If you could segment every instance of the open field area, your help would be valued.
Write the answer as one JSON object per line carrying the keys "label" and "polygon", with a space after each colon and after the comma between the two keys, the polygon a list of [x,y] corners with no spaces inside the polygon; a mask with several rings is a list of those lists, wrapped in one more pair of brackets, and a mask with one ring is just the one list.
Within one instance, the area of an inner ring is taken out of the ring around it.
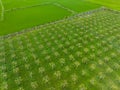
{"label": "open field area", "polygon": [[91,2],[105,6],[113,9],[120,10],[120,0],[88,0]]}
{"label": "open field area", "polygon": [[[7,34],[19,31],[25,29],[30,28],[34,26],[38,26],[37,25],[52,21],[57,20],[63,18],[71,13],[57,6],[50,4],[44,4],[46,5],[31,6],[33,7],[22,8],[18,10],[19,9],[15,10],[17,9],[13,10],[11,9],[7,11],[5,11],[4,18],[5,19],[1,22],[0,23],[0,28],[4,30],[0,32],[1,35]],[[50,12],[49,10],[50,8]]]}
{"label": "open field area", "polygon": [[120,90],[120,10],[120,0],[0,0],[0,90]]}
{"label": "open field area", "polygon": [[[60,19],[64,17],[65,15],[69,15],[70,13],[67,11],[63,9],[53,5],[46,5],[48,6],[43,6],[30,8],[21,10],[11,11],[5,13],[4,16],[5,14],[4,19],[4,21],[0,22],[0,28],[4,30],[0,32],[1,34],[5,34],[14,32],[29,28],[29,27],[33,27],[39,25],[39,24],[51,21],[54,21],[56,19]],[[51,9],[51,11],[48,11],[48,9]],[[40,12],[37,11],[41,10],[40,11]],[[32,10],[32,14],[31,12]],[[42,17],[42,21],[41,19]]]}
{"label": "open field area", "polygon": [[[86,11],[92,9],[97,8],[101,5],[92,4],[94,3],[89,3],[86,1],[82,1],[76,0],[76,2],[73,2],[72,0],[68,2],[69,1],[65,2],[64,0],[59,1],[57,0],[16,0],[6,0],[4,1],[2,0],[3,5],[4,5],[5,10],[4,17],[4,21],[3,19],[1,23],[0,21],[0,28],[3,30],[0,33],[0,35],[4,35],[19,31],[23,30],[24,29],[31,28],[31,27],[50,22],[65,18],[65,17],[73,15],[80,12]],[[79,6],[82,5],[81,8]],[[84,4],[84,8],[83,6]],[[79,9],[77,8],[79,7]]]}
{"label": "open field area", "polygon": [[[0,0],[2,2],[2,6],[0,2],[0,15],[2,20],[0,20],[0,36],[2,35],[6,35],[12,33],[24,30],[25,29],[40,25],[41,24],[43,24],[59,20],[67,17],[70,16],[93,9],[98,8],[102,6],[105,6],[114,9],[120,10],[120,2],[115,0],[110,1],[106,2],[102,0],[98,1],[98,0],[63,0],[28,0]],[[3,10],[1,9],[4,8]]]}
{"label": "open field area", "polygon": [[40,26],[38,29],[23,33],[15,36],[11,36],[8,38],[1,38],[0,41],[0,86],[1,90],[119,90],[120,88],[120,30],[120,12],[115,11],[105,8],[101,8],[92,11],[80,14],[75,15],[63,20]]}

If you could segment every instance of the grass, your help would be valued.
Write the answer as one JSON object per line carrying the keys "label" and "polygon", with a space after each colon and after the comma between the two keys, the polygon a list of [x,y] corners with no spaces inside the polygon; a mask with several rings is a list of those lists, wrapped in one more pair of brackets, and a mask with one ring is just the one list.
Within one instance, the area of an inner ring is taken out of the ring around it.
{"label": "grass", "polygon": [[[74,0],[76,1],[70,0],[59,0],[61,1],[55,0],[16,0],[1,0],[3,4],[5,10],[3,20],[0,21],[0,27],[1,31],[0,32],[0,36],[6,35],[9,34],[16,32],[21,31],[24,29],[25,29],[37,26],[38,25],[44,24],[50,22],[59,20],[72,15],[87,11],[104,6],[118,10],[120,9],[119,5],[120,3],[119,1],[115,2],[117,1],[109,0],[111,1],[105,0],[107,1],[99,0]],[[55,3],[59,4],[61,6],[56,6]],[[2,13],[0,13],[1,15],[2,17]],[[0,11],[2,11],[1,9]],[[70,12],[71,11],[73,12]],[[37,14],[34,14],[35,13]]]}
{"label": "grass", "polygon": [[62,0],[58,1],[60,4],[66,7],[75,11],[79,13],[82,12],[83,12],[97,8],[101,7],[102,6],[94,3],[92,3],[91,2],[84,0],[78,0],[72,1],[74,0],[69,0],[69,2],[68,4],[68,0]]}
{"label": "grass", "polygon": [[0,0],[0,21],[3,21],[4,19],[4,7],[2,1]]}
{"label": "grass", "polygon": [[[5,12],[5,14],[4,21],[0,22],[0,26],[1,30],[4,30],[0,32],[0,35],[2,35],[15,32],[18,31],[32,27],[37,26],[37,25],[52,21],[62,19],[60,18],[64,18],[64,16],[66,16],[70,14],[71,14],[71,13],[59,7],[52,5],[47,5],[43,6],[39,6],[25,9],[20,10],[12,11]],[[49,12],[48,10],[49,8]],[[6,26],[7,24],[7,28]]]}
{"label": "grass", "polygon": [[[83,0],[30,0],[2,0],[3,5],[5,10],[4,16],[4,20],[0,21],[0,36],[10,34],[9,38],[4,38],[0,37],[0,90],[119,90],[120,88],[120,46],[120,12],[107,9],[108,8],[103,8],[88,12],[87,11],[98,8],[102,6],[105,6],[116,10],[120,10],[119,6],[120,2],[116,0]],[[24,32],[20,34],[13,36],[15,32],[25,31],[29,28],[33,31]],[[2,16],[2,6],[0,6],[0,13]],[[34,26],[38,29],[33,29]],[[48,23],[52,21],[54,23]],[[87,13],[80,13],[85,12]],[[36,27],[39,26],[39,28]]]}
{"label": "grass", "polygon": [[[5,12],[4,21],[1,21],[0,24],[0,28],[2,31],[1,30],[0,35],[5,35],[16,32],[20,31],[24,29],[30,28],[34,26],[41,25],[39,24],[44,24],[49,22],[56,21],[60,19],[65,18],[65,17],[73,15],[73,13],[68,11],[72,10],[76,14],[82,12],[84,12],[88,10],[100,7],[100,5],[95,4],[87,2],[88,1],[83,0],[79,1],[80,0],[76,0],[76,2],[73,2],[72,0],[68,2],[67,0],[66,2],[63,0],[59,1],[55,0],[33,0],[22,0],[18,1],[14,0],[2,0],[5,10]],[[55,5],[54,3],[56,3],[60,4],[60,7]],[[35,7],[30,7],[30,6],[34,6]],[[51,7],[52,5],[52,9]],[[34,14],[35,13],[37,14]],[[29,14],[31,15],[28,15]]]}
{"label": "grass", "polygon": [[4,39],[0,39],[0,78],[0,84],[1,90],[102,90],[119,90],[120,86],[120,58],[119,54],[120,50],[119,45],[120,47],[119,39],[120,41],[120,34],[119,30],[120,24],[120,14],[113,11],[106,10],[101,10],[88,14],[78,15],[61,21],[54,24],[48,24],[43,26],[39,29],[12,37]]}
{"label": "grass", "polygon": [[105,6],[116,10],[120,10],[120,1],[118,0],[88,0],[91,2]]}
{"label": "grass", "polygon": [[14,8],[24,7],[29,6],[36,5],[48,2],[52,3],[53,2],[58,0],[2,0],[6,10]]}

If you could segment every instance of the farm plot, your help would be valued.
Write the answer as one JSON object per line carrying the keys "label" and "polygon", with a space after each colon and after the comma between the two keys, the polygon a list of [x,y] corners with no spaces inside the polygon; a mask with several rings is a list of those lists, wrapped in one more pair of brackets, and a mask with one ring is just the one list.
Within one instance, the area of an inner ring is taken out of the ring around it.
{"label": "farm plot", "polygon": [[45,4],[47,2],[48,3],[52,3],[53,1],[57,1],[55,0],[2,0],[6,10],[13,9],[14,8],[18,8],[30,6],[42,4]]}
{"label": "farm plot", "polygon": [[120,10],[120,0],[86,0],[92,2],[93,3],[105,6],[116,10]]}
{"label": "farm plot", "polygon": [[1,22],[0,23],[0,35],[3,35],[19,31],[25,29],[33,27],[44,23],[49,22],[55,21],[65,17],[66,16],[70,15],[72,13],[57,6],[53,5],[44,5],[42,6],[33,7],[29,8],[20,10],[9,11],[5,12],[4,20]]}
{"label": "farm plot", "polygon": [[0,89],[3,90],[119,90],[120,88],[120,47],[119,49],[120,43],[120,13],[112,10],[102,8],[96,10],[84,13],[56,22],[44,25],[43,25],[38,29],[29,32],[14,36],[10,36],[9,38],[1,38],[0,41]]}
{"label": "farm plot", "polygon": [[58,2],[62,4],[66,7],[67,7],[76,11],[81,11],[83,7],[83,9],[88,9],[88,11],[91,7],[91,9],[102,5],[98,5],[94,3],[90,2],[86,0],[73,0],[75,1],[71,0],[58,0],[60,1],[56,0],[3,0],[3,4],[4,4],[6,10],[17,8],[25,7],[30,6],[44,4],[49,3],[53,4],[51,3],[58,3]]}
{"label": "farm plot", "polygon": [[[74,14],[78,14],[77,13],[86,11],[92,9],[100,7],[101,6],[93,3],[91,3],[85,0],[74,0],[76,1],[70,0],[65,0],[67,1],[62,0],[58,1],[59,0],[1,0],[3,4],[4,8],[5,9],[1,11],[5,13],[1,13],[0,30],[0,36],[3,35],[9,34],[15,32],[22,31],[23,29],[27,29],[35,26],[50,22],[65,18]],[[3,16],[5,17],[2,17]]]}
{"label": "farm plot", "polygon": [[79,12],[83,12],[97,8],[101,7],[101,5],[97,4],[84,0],[75,0],[73,3],[73,0],[69,0],[69,2],[66,0],[59,0],[61,1],[57,1],[57,2],[66,7],[74,11]]}

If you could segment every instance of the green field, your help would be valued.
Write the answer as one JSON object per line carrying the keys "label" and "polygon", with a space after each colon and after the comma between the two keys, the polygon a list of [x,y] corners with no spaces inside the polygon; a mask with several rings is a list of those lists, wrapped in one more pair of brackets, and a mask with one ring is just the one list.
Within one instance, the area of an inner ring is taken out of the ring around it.
{"label": "green field", "polygon": [[120,0],[57,0],[0,0],[0,90],[120,90],[120,10]]}
{"label": "green field", "polygon": [[[1,0],[2,4],[4,8],[4,14],[2,14],[2,7],[0,3],[0,16],[4,16],[1,18],[5,20],[0,20],[0,35],[5,35],[16,32],[21,31],[25,29],[33,27],[38,25],[43,24],[50,22],[56,21],[64,18],[78,13],[87,11],[93,9],[103,6],[105,6],[114,9],[120,10],[120,2],[116,0],[107,1],[99,0],[100,1],[94,0],[60,0],[61,1],[55,0]],[[58,5],[55,4],[57,3]]]}
{"label": "green field", "polygon": [[5,39],[1,39],[0,44],[0,81],[0,90],[119,90],[120,88],[120,54],[119,56],[120,50],[120,31],[119,33],[120,27],[120,12],[111,11],[108,9],[99,9],[96,11],[92,12],[92,10],[90,14],[79,14],[69,18],[58,22],[44,25],[40,27],[40,29],[35,30],[22,34]]}
{"label": "green field", "polygon": [[[31,27],[46,23],[58,20],[66,17],[75,14],[86,11],[96,8],[100,7],[102,5],[100,5],[83,0],[79,1],[80,0],[74,0],[76,1],[71,0],[67,1],[69,0],[64,1],[66,0],[57,1],[59,0],[27,0],[1,0],[5,9],[4,12],[4,21],[3,19],[0,23],[0,28],[1,30],[0,35],[4,35],[9,34],[11,33],[20,31],[24,29],[31,28]],[[63,7],[57,6],[53,3],[57,3]],[[70,12],[69,9],[73,11],[75,13]]]}
{"label": "green field", "polygon": [[94,3],[102,5],[116,10],[120,10],[120,0],[88,0]]}
{"label": "green field", "polygon": [[[4,21],[0,22],[0,28],[4,30],[0,32],[0,34],[5,34],[14,32],[22,30],[26,28],[28,28],[36,26],[42,23],[44,23],[52,21],[63,18],[65,15],[69,15],[71,13],[67,11],[56,6],[52,5],[48,5],[44,6],[40,6],[26,9],[13,11],[7,12],[5,14]],[[48,9],[51,9],[51,11],[48,11]]]}

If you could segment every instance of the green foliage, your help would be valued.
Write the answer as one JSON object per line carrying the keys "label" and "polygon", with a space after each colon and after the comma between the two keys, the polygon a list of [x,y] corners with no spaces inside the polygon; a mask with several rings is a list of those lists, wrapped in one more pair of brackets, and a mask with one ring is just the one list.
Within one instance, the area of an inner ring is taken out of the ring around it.
{"label": "green foliage", "polygon": [[120,10],[120,0],[88,0],[88,1],[101,5],[111,8],[116,10]]}
{"label": "green foliage", "polygon": [[120,10],[120,1],[112,0],[1,0],[3,4],[4,8],[4,14],[1,13],[1,5],[0,8],[0,15],[2,19],[0,22],[0,36],[16,32],[21,31],[24,29],[30,28],[35,26],[51,22],[56,21],[60,19],[67,18],[65,17],[70,16],[74,14],[78,14],[78,13],[87,11],[93,9],[103,6],[107,6],[107,7],[115,9]]}
{"label": "green foliage", "polygon": [[119,49],[120,43],[120,13],[106,9],[105,10],[101,9],[97,11],[91,13],[77,15],[67,19],[63,19],[62,21],[57,22],[53,24],[47,24],[40,27],[39,29],[24,33],[19,35],[4,39],[0,39],[0,90],[119,90],[120,86],[120,47]]}
{"label": "green foliage", "polygon": [[4,21],[0,22],[0,35],[2,35],[6,34],[11,33],[22,30],[36,26],[40,24],[43,24],[47,22],[51,22],[55,20],[59,20],[60,19],[65,17],[63,16],[66,16],[70,14],[71,13],[59,7],[52,5],[44,5],[46,6],[41,6],[33,7],[25,9],[20,10],[10,11],[5,12],[5,16],[4,19],[5,17]]}
{"label": "green foliage", "polygon": [[[66,0],[59,0],[61,1],[55,0],[2,0],[5,9],[4,16],[4,20],[0,22],[0,35],[4,35],[9,34],[15,32],[21,31],[21,30],[33,27],[38,25],[43,24],[61,19],[71,15],[73,15],[73,13],[69,11],[71,11],[75,12],[74,14],[81,12],[87,11],[92,9],[100,7],[100,5],[95,4],[87,2],[83,0],[70,1]],[[56,3],[60,5],[58,5],[54,4]]]}

